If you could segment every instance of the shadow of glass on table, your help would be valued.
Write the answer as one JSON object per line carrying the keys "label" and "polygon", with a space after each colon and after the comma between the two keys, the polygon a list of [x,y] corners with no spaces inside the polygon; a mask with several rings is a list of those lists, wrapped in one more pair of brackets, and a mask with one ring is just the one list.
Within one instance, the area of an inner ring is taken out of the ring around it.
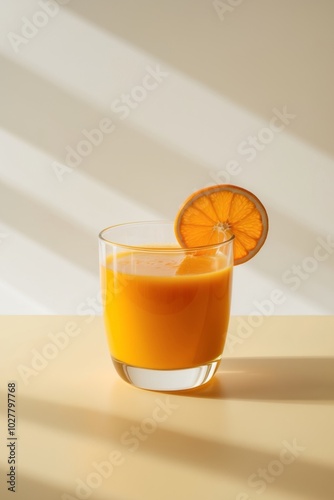
{"label": "shadow of glass on table", "polygon": [[[78,406],[63,402],[47,401],[21,394],[20,401],[20,445],[23,451],[29,427],[23,425],[29,422],[40,428],[40,435],[59,435],[59,444],[50,455],[44,455],[49,443],[35,442],[35,453],[42,457],[48,469],[54,466],[52,455],[56,455],[63,460],[63,466],[57,465],[58,483],[54,483],[54,478],[40,477],[40,470],[23,461],[22,453],[20,460],[20,493],[15,496],[20,500],[32,497],[56,499],[65,491],[73,494],[77,477],[84,477],[94,470],[91,465],[95,461],[107,460],[111,450],[120,449],[124,458],[124,464],[109,478],[103,479],[101,488],[94,492],[94,498],[104,500],[106,489],[114,495],[114,486],[120,484],[123,474],[133,478],[146,473],[146,460],[151,464],[154,456],[156,481],[164,482],[166,465],[174,464],[183,465],[211,478],[220,477],[224,488],[224,478],[232,477],[242,486],[257,469],[258,464],[266,466],[277,459],[277,452],[255,447],[250,443],[231,442],[220,435],[224,423],[225,407],[217,415],[217,420],[205,418],[195,429],[184,429],[187,418],[191,419],[194,405],[188,405],[185,400],[176,398],[170,402],[176,405],[180,420],[178,425],[172,414],[170,423],[157,423],[156,427],[145,436],[145,440],[138,442],[138,448],[133,451],[122,440],[123,434],[151,419],[160,393],[138,390],[116,379],[110,390],[110,399],[104,410]],[[198,391],[188,391],[188,395],[210,398],[251,401],[331,402],[334,398],[334,358],[226,358],[213,381]],[[284,476],[270,485],[270,491],[280,492],[283,496],[296,493],[306,498],[316,498],[320,500],[331,500],[332,470],[329,464],[322,463],[305,454],[284,470]],[[76,436],[75,448],[68,443],[66,450],[62,449],[62,437]],[[146,499],[152,498],[149,481],[142,485]],[[216,405],[205,404],[207,417]],[[215,431],[210,435],[201,431],[209,426]],[[77,449],[80,443],[86,449],[85,453]],[[277,430],[277,444],[282,437]],[[136,407],[142,410],[137,414]],[[64,467],[69,468],[65,475]],[[31,495],[25,496],[28,491]]]}
{"label": "shadow of glass on table", "polygon": [[203,387],[189,391],[182,392],[183,396],[223,399],[279,402],[284,401],[296,403],[300,402],[317,403],[329,403],[334,401],[334,357],[269,357],[257,358],[223,358],[219,369],[211,381]]}
{"label": "shadow of glass on table", "polygon": [[[25,398],[21,407],[20,421],[29,420],[53,428],[53,432],[61,434],[76,433],[86,444],[87,449],[86,456],[79,459],[78,452],[69,446],[66,450],[53,449],[52,453],[64,454],[63,459],[69,468],[74,460],[77,466],[62,476],[58,466],[58,479],[57,484],[52,477],[43,477],[38,469],[30,467],[20,459],[19,468],[20,489],[15,496],[19,500],[30,498],[54,500],[61,498],[72,500],[78,498],[75,494],[76,478],[86,479],[88,472],[96,471],[92,467],[93,461],[108,460],[108,453],[117,445],[124,458],[124,464],[110,477],[101,480],[101,487],[94,491],[94,500],[106,500],[106,490],[113,500],[122,500],[114,491],[115,482],[119,485],[123,469],[129,477],[136,477],[141,474],[145,477],[146,460],[152,465],[150,458],[155,457],[155,481],[164,482],[166,465],[175,464],[192,468],[194,473],[205,474],[205,481],[220,476],[222,488],[229,477],[240,483],[242,490],[251,488],[247,482],[252,474],[258,469],[258,464],[267,466],[277,460],[277,452],[253,447],[248,444],[234,443],[218,437],[218,426],[216,439],[174,427],[159,425],[156,432],[147,437],[132,454],[120,443],[119,439],[124,431],[143,422],[147,417],[141,420],[128,418],[120,415],[61,404]],[[308,456],[300,455],[291,467],[287,466],[283,477],[267,486],[271,492],[280,492],[283,498],[297,494],[307,498],[316,498],[320,500],[331,500],[332,470],[328,464],[320,463]],[[113,387],[116,394],[114,402],[132,394],[137,395],[136,404],[143,398],[150,396],[155,399],[159,393],[137,390],[120,381]],[[155,498],[151,493],[150,482],[145,481],[141,486],[140,492],[149,500]],[[44,454],[45,446],[37,442],[35,453],[39,451],[44,461],[49,462],[49,469],[53,466],[50,456]],[[206,390],[220,383],[219,372],[216,383],[206,385]],[[103,440],[107,445],[105,451],[101,451],[100,445]],[[181,412],[187,411],[180,400]],[[231,369],[229,375],[241,373]],[[123,485],[124,495],[128,487]],[[239,495],[238,488],[233,499]],[[207,397],[223,397],[221,391],[218,396]],[[21,441],[25,440],[23,431]]]}

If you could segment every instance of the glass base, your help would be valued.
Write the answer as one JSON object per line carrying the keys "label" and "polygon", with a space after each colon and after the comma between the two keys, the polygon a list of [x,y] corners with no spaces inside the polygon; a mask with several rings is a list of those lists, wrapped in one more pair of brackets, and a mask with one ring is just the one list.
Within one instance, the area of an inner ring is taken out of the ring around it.
{"label": "glass base", "polygon": [[206,383],[212,378],[220,363],[221,356],[213,361],[206,364],[191,368],[181,369],[162,370],[141,368],[129,365],[125,363],[112,358],[112,360],[117,372],[123,380],[139,388],[158,391],[175,391],[191,389],[198,387]]}

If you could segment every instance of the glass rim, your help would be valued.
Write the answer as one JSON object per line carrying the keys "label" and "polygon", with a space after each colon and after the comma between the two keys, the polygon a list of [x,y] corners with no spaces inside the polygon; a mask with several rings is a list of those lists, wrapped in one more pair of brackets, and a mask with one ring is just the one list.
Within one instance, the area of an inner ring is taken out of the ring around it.
{"label": "glass rim", "polygon": [[151,225],[170,225],[174,226],[174,221],[166,220],[145,220],[141,221],[137,221],[114,224],[101,230],[98,235],[99,241],[105,243],[112,245],[117,246],[131,250],[154,252],[189,252],[208,250],[216,249],[233,242],[235,235],[232,234],[228,239],[222,242],[213,244],[193,247],[171,247],[167,246],[155,247],[143,244],[138,245],[132,244],[124,244],[107,238],[103,235],[108,231],[115,228],[130,226]]}

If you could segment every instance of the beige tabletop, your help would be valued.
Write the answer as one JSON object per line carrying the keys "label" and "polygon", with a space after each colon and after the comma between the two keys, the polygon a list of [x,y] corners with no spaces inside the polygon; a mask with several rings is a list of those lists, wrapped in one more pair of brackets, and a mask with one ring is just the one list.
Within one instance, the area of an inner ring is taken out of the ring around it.
{"label": "beige tabletop", "polygon": [[[101,318],[49,316],[27,317],[1,317],[0,324],[1,356],[1,463],[0,498],[20,500],[86,499],[121,500],[283,500],[334,500],[334,317],[232,317],[222,364],[213,381],[197,391],[169,394],[136,389],[119,379],[110,360]],[[15,428],[11,422],[12,436],[8,436],[8,383],[15,396]],[[15,460],[12,479],[16,494],[8,490],[9,459]]]}

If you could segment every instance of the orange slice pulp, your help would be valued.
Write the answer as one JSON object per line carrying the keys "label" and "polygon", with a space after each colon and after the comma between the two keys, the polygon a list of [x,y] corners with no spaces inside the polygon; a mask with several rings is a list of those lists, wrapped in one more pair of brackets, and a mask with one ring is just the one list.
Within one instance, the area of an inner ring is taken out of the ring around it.
{"label": "orange slice pulp", "polygon": [[255,195],[243,188],[232,185],[217,185],[210,187],[204,188],[190,195],[181,207],[175,221],[175,234],[181,246],[189,248],[194,247],[200,247],[220,243],[229,239],[234,235],[234,264],[238,265],[249,260],[260,250],[266,239],[268,231],[268,215],[263,205]]}

